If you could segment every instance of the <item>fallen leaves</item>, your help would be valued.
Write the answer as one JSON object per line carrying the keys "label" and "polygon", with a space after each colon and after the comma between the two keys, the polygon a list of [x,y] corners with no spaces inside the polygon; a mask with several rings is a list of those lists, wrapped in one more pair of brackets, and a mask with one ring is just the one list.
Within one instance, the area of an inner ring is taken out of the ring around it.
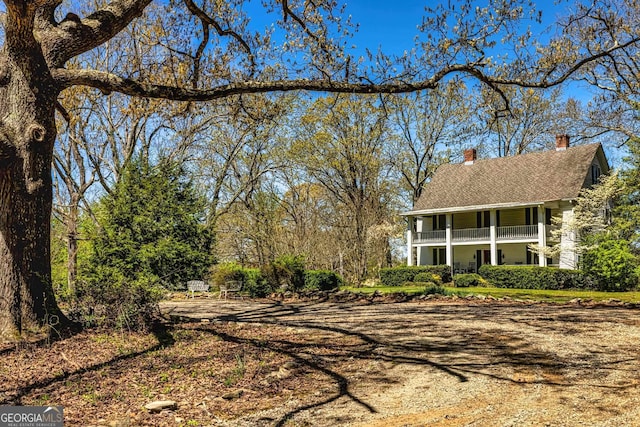
{"label": "fallen leaves", "polygon": [[27,405],[63,405],[65,413],[65,426],[106,425],[141,426],[211,425],[213,421],[237,418],[248,413],[281,406],[292,399],[307,403],[326,398],[312,392],[325,389],[331,394],[339,392],[334,374],[324,366],[321,358],[335,353],[337,360],[344,356],[342,352],[366,345],[353,337],[307,335],[304,329],[295,330],[277,326],[195,322],[168,326],[164,333],[170,335],[173,345],[159,344],[168,341],[152,335],[98,331],[87,331],[49,346],[32,344],[3,351],[0,373],[0,404]]}

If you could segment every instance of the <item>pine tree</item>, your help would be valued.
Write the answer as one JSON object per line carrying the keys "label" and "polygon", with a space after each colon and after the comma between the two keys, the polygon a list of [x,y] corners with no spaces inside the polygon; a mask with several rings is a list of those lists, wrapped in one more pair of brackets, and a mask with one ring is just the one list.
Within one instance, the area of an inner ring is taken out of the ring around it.
{"label": "pine tree", "polygon": [[169,289],[183,288],[185,281],[203,277],[212,261],[211,251],[212,235],[204,224],[205,212],[205,201],[196,192],[191,182],[185,178],[185,169],[174,163],[162,161],[154,168],[137,159],[127,167],[115,189],[101,201],[98,234],[95,238],[91,260],[94,279],[147,284],[160,284]]}

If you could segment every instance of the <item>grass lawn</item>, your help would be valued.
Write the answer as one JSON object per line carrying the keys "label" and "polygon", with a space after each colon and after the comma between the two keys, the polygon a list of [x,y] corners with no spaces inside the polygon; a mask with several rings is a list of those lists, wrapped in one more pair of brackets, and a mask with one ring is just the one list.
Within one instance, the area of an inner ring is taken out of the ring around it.
{"label": "grass lawn", "polygon": [[479,287],[461,288],[455,288],[451,287],[446,289],[462,295],[474,294],[491,295],[497,298],[508,296],[508,297],[518,299],[528,299],[555,302],[566,302],[576,298],[596,300],[607,300],[612,298],[627,302],[640,302],[640,292],[636,291],[632,292],[604,292],[584,290],[544,290],[522,289],[492,288]]}
{"label": "grass lawn", "polygon": [[341,285],[340,290],[344,290],[355,293],[371,294],[377,291],[384,294],[394,293],[419,294],[423,292],[425,286],[386,286],[364,287],[342,286]]}
{"label": "grass lawn", "polygon": [[[567,302],[576,298],[580,298],[585,300],[589,299],[597,301],[614,298],[626,302],[640,302],[640,291],[628,292],[607,292],[572,290],[546,290],[516,289],[485,287],[473,287],[465,288],[445,287],[447,291],[463,296],[470,294],[492,295],[497,298],[506,297],[517,299],[528,299],[552,302]],[[343,287],[341,289],[359,293],[372,293],[376,291],[383,293],[403,292],[409,294],[420,294],[424,288],[415,286],[407,287],[382,287]]]}

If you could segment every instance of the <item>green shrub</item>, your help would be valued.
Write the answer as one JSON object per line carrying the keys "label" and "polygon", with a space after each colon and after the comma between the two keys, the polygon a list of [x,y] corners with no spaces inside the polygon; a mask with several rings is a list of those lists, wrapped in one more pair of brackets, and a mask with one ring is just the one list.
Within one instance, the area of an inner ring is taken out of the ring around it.
{"label": "green shrub", "polygon": [[592,249],[583,254],[582,263],[583,271],[597,279],[599,290],[614,291],[623,291],[638,287],[638,260],[636,256],[631,253],[629,242],[622,240],[605,240]]}
{"label": "green shrub", "polygon": [[342,278],[335,272],[328,270],[307,270],[305,273],[305,279],[304,290],[317,290],[324,291],[336,289],[342,284]]}
{"label": "green shrub", "polygon": [[443,284],[441,276],[432,272],[420,272],[422,273],[418,273],[414,278],[413,281],[418,282],[432,282],[438,285],[442,285]]}
{"label": "green shrub", "polygon": [[117,269],[107,266],[98,266],[96,270],[101,280],[81,281],[77,283],[77,298],[70,314],[72,319],[90,327],[95,326],[133,330],[147,330],[158,317],[159,313],[158,303],[167,291],[160,286],[153,275],[145,276],[140,275],[136,281],[129,281],[122,272]]}
{"label": "green shrub", "polygon": [[403,287],[424,287],[424,290],[419,294],[426,295],[432,294],[447,295],[451,294],[444,287],[432,282],[406,282],[401,285]]}
{"label": "green shrub", "polygon": [[261,270],[257,268],[246,268],[243,270],[245,281],[243,286],[243,290],[248,293],[250,297],[259,298],[264,297],[268,295],[273,291],[269,285]]}
{"label": "green shrub", "polygon": [[230,281],[238,281],[242,283],[242,291],[248,293],[250,297],[263,298],[274,291],[265,277],[261,269],[257,268],[245,268],[234,262],[218,264],[211,269],[211,281],[213,286],[218,288],[222,285]]}
{"label": "green shrub", "polygon": [[406,282],[413,282],[419,273],[431,273],[440,276],[442,282],[447,283],[451,281],[451,268],[446,265],[439,265],[437,266],[405,266],[389,268],[384,268],[380,270],[380,277],[381,283],[385,286],[400,286]]}
{"label": "green shrub", "polygon": [[477,287],[488,286],[490,283],[478,274],[474,273],[470,273],[468,274],[457,274],[453,276],[454,287]]}
{"label": "green shrub", "polygon": [[291,291],[293,292],[302,289],[305,283],[305,261],[303,256],[284,255],[277,258],[263,269],[263,273],[272,289],[277,290]]}
{"label": "green shrub", "polygon": [[245,283],[246,272],[242,266],[234,262],[228,262],[215,265],[211,269],[211,284],[219,290],[220,286],[230,281],[237,281]]}
{"label": "green shrub", "polygon": [[425,284],[425,288],[423,292],[424,295],[430,295],[434,294],[441,295],[448,295],[449,293],[445,288],[432,282],[428,282]]}
{"label": "green shrub", "polygon": [[595,288],[596,282],[581,271],[560,269],[552,267],[528,266],[503,266],[482,265],[479,270],[480,275],[494,286],[501,288],[532,289],[546,289],[550,290],[567,289],[590,289]]}

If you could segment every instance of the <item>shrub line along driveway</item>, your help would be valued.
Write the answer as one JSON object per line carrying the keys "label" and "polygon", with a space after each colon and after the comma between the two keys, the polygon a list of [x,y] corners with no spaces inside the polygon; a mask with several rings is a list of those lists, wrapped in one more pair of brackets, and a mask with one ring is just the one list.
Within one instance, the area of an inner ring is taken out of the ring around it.
{"label": "shrub line along driveway", "polygon": [[[351,337],[359,342],[359,351],[314,356],[313,367],[336,380],[336,390],[318,391],[306,401],[293,401],[285,407],[275,408],[268,414],[249,414],[239,419],[229,421],[229,425],[261,425],[265,419],[281,419],[280,425],[445,426],[579,426],[634,426],[640,419],[640,357],[638,351],[640,332],[640,311],[621,307],[591,307],[468,301],[433,301],[381,304],[310,302],[288,303],[200,299],[161,303],[162,312],[174,316],[215,321],[259,324],[287,328],[293,333],[329,342],[337,337]],[[305,364],[308,356],[302,347],[295,357]],[[356,370],[350,371],[345,361],[352,361]],[[342,363],[337,371],[338,357]]]}

